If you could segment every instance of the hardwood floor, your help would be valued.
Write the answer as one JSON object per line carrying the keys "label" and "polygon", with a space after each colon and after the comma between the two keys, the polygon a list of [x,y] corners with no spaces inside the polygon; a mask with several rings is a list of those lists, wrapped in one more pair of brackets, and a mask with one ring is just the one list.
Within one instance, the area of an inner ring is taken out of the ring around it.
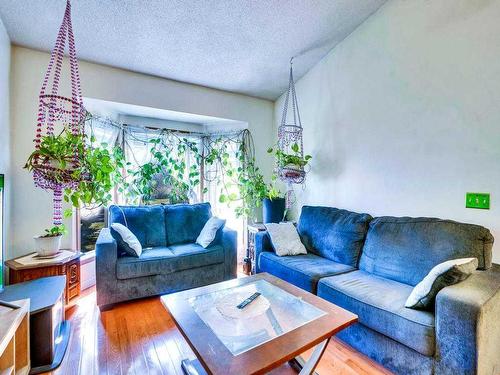
{"label": "hardwood floor", "polygon": [[[109,311],[100,313],[95,302],[95,289],[91,288],[85,291],[73,306],[67,309],[66,314],[72,325],[72,334],[66,355],[60,367],[49,374],[58,375],[134,374],[139,375],[149,374],[183,375],[180,365],[181,359],[195,357],[158,298],[151,298],[122,304]],[[317,369],[318,374],[337,374],[341,375],[368,374],[391,374],[389,372],[363,355],[337,340],[332,339]],[[272,372],[272,374],[294,374],[293,370],[287,366],[283,367]]]}

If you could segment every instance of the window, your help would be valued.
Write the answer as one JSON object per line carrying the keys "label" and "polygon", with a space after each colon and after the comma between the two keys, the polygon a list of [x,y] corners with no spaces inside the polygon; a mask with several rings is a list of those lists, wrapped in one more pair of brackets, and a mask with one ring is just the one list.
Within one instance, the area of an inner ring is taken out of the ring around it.
{"label": "window", "polygon": [[[207,165],[204,161],[211,149],[214,138],[219,142],[223,138],[229,162],[233,165],[237,165],[236,151],[238,147],[237,137],[222,134],[212,135],[203,133],[185,132],[166,129],[155,129],[121,124],[94,115],[86,130],[89,136],[99,143],[103,142],[107,147],[121,147],[127,164],[124,174],[129,185],[125,191],[112,191],[113,203],[120,204],[150,204],[187,202],[192,203],[207,201],[211,203],[213,214],[227,220],[227,226],[238,231],[240,262],[244,256],[243,241],[245,222],[242,218],[237,218],[233,210],[225,203],[220,203],[219,198],[222,187],[220,174],[224,172],[218,164]],[[82,252],[93,250],[99,232],[105,226],[106,214],[104,207],[84,207],[76,217],[79,221],[80,235],[80,248]],[[230,188],[237,190],[237,185]]]}

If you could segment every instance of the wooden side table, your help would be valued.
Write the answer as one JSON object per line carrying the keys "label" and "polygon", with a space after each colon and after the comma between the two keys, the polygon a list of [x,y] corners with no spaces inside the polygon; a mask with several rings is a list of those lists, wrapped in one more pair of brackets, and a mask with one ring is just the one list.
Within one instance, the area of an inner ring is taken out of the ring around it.
{"label": "wooden side table", "polygon": [[256,263],[255,254],[255,236],[258,232],[267,230],[266,229],[263,223],[256,223],[252,224],[247,224],[247,258],[251,261],[251,265],[250,269],[243,270],[248,275],[255,274],[255,267]]}
{"label": "wooden side table", "polygon": [[9,269],[9,284],[15,284],[26,281],[37,279],[44,277],[66,275],[65,301],[67,305],[70,300],[80,295],[81,286],[80,279],[80,261],[81,253],[77,252],[72,256],[60,261],[40,260],[40,263],[25,265],[16,260],[26,256],[27,255],[6,261],[5,264]]}

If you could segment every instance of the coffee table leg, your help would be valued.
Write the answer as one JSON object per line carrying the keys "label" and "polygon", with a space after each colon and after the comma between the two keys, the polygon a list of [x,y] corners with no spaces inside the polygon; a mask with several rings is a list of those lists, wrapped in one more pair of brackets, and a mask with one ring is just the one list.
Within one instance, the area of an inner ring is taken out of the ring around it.
{"label": "coffee table leg", "polygon": [[207,375],[207,372],[206,372],[201,364],[198,359],[192,359],[194,360],[187,359],[183,359],[181,362],[181,367],[183,371],[186,375]]}
{"label": "coffee table leg", "polygon": [[[319,344],[314,348],[313,352],[308,360],[306,361],[300,356],[297,357],[290,361],[289,360],[289,364],[296,369],[300,371],[298,375],[310,375],[315,374],[317,375],[314,371],[322,356],[328,344],[330,339],[327,339]],[[207,375],[207,372],[206,372],[198,359],[184,359],[181,361],[181,365],[183,372],[187,375]]]}
{"label": "coffee table leg", "polygon": [[298,370],[300,370],[299,375],[308,375],[315,374],[317,375],[314,371],[322,356],[328,344],[330,339],[327,339],[319,344],[314,348],[313,352],[308,360],[306,361],[300,356],[297,357],[289,362],[291,366]]}

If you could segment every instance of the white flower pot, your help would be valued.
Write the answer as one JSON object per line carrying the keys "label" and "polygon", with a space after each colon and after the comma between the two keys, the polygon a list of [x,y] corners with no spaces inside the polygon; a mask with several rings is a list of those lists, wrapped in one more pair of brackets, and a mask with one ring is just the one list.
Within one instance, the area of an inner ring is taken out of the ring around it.
{"label": "white flower pot", "polygon": [[39,256],[49,256],[57,254],[59,252],[61,245],[61,241],[62,235],[51,237],[46,237],[38,236],[34,237],[35,243],[35,250]]}

